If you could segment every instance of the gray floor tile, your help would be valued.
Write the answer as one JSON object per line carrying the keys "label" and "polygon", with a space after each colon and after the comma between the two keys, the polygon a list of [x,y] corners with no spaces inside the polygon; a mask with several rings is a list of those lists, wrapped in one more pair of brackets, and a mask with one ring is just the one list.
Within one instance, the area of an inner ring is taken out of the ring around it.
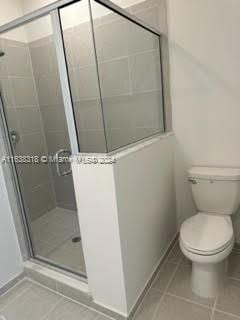
{"label": "gray floor tile", "polygon": [[16,299],[19,296],[24,292],[30,288],[32,284],[31,283],[30,281],[24,280],[23,280],[16,285],[5,293],[4,295],[0,296],[0,310],[1,310]]}
{"label": "gray floor tile", "polygon": [[152,319],[157,309],[157,307],[163,294],[162,292],[151,289],[149,293],[147,294],[139,308],[136,313],[134,320],[139,320]]}
{"label": "gray floor tile", "polygon": [[192,269],[191,271],[191,266],[179,265],[178,269],[172,280],[167,292],[180,297],[183,297],[197,303],[209,306],[213,306],[215,299],[213,298],[207,299],[199,297],[192,292],[191,285],[191,275]]}
{"label": "gray floor tile", "polygon": [[221,311],[222,311],[236,315],[240,317],[240,281],[238,280],[228,279],[226,284],[225,286],[218,295],[216,308]]}
{"label": "gray floor tile", "polygon": [[53,309],[44,320],[81,320],[79,319],[90,320],[97,319],[98,316],[101,316],[98,313],[86,308],[83,306],[79,304],[73,302],[66,299],[64,299]]}
{"label": "gray floor tile", "polygon": [[113,320],[113,319],[101,314],[99,314],[95,320]]}
{"label": "gray floor tile", "polygon": [[166,261],[172,263],[179,263],[183,258],[183,254],[179,246],[179,244],[178,239],[175,244],[167,257]]}
{"label": "gray floor tile", "polygon": [[192,262],[183,255],[183,257],[181,261],[180,262],[181,265],[192,266]]}
{"label": "gray floor tile", "polygon": [[156,313],[153,319],[154,320],[210,320],[211,316],[211,309],[206,308],[202,306],[179,299],[171,296],[165,295],[162,300]]}
{"label": "gray floor tile", "polygon": [[174,264],[169,263],[165,263],[161,268],[156,278],[153,283],[152,288],[159,291],[164,291],[166,288],[173,274],[176,269],[176,265]]}
{"label": "gray floor tile", "polygon": [[215,311],[213,317],[213,319],[211,320],[239,320],[240,318],[238,317],[227,314],[217,311]]}
{"label": "gray floor tile", "polygon": [[61,298],[62,297],[48,290],[43,288],[36,285],[32,285],[29,289],[15,299],[13,303],[10,304],[5,308],[1,311],[2,315],[8,320],[39,320],[52,309]]}
{"label": "gray floor tile", "polygon": [[177,240],[174,246],[167,257],[166,261],[172,263],[176,263],[174,264],[180,263],[184,256],[179,246],[179,241]]}
{"label": "gray floor tile", "polygon": [[229,255],[229,260],[228,273],[229,277],[235,278],[240,280],[240,254],[236,253],[237,252],[232,252],[230,256]]}
{"label": "gray floor tile", "polygon": [[25,276],[33,280],[42,285],[55,291],[56,291],[56,281],[49,276],[48,276],[44,274],[44,275],[35,270],[33,270],[30,268],[25,268]]}

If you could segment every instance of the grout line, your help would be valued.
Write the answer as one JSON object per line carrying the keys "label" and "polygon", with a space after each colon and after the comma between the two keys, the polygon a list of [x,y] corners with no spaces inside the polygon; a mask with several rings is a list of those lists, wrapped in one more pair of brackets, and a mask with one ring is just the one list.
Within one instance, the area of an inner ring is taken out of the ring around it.
{"label": "grout line", "polygon": [[[104,59],[99,61],[99,63],[100,65],[117,61],[119,61],[127,59],[140,55],[151,53],[159,52],[158,47],[154,48],[153,48],[137,52],[129,53],[129,52],[125,55],[120,56],[112,57],[108,59]],[[72,64],[70,67],[73,71],[76,70],[84,69],[92,67],[95,67],[96,65],[95,63],[91,63],[91,64],[82,65]],[[47,77],[50,75],[46,74],[48,75],[43,75],[40,77]],[[128,48],[126,49],[128,50]]]}
{"label": "grout line", "polygon": [[[176,263],[174,262],[168,261],[168,258],[175,247],[177,245],[175,244],[170,252],[162,266],[162,267],[165,265],[169,263],[170,264],[175,265],[175,268],[165,288],[162,292],[163,293],[161,298],[160,298],[155,311],[152,317],[152,320],[154,320],[156,316],[162,301],[167,295],[189,303],[197,305],[204,308],[212,311],[210,320],[213,320],[213,316],[216,308],[217,298],[217,296],[214,301],[214,305],[212,307],[207,305],[205,305],[195,301],[179,296],[169,293],[168,294],[168,290],[177,272],[181,266],[184,266],[183,261],[184,257],[180,257],[178,261]],[[141,303],[136,311],[135,316],[137,315],[137,311],[139,310],[142,305],[142,303]],[[151,286],[146,294],[152,289],[154,281],[153,281]],[[162,272],[161,271],[162,268],[158,271]],[[155,280],[157,278],[157,274],[156,276]],[[132,318],[135,319],[135,318],[136,317]]]}
{"label": "grout line", "polygon": [[18,79],[23,80],[21,79],[28,80],[34,80],[33,77],[33,75],[10,75],[9,73],[8,77],[9,79],[13,79],[14,80]]}
{"label": "grout line", "polygon": [[21,279],[12,286],[1,295],[0,294],[1,299],[3,297],[17,287],[20,283],[24,282],[24,277]]}
{"label": "grout line", "polygon": [[214,310],[216,311],[225,315],[226,315],[237,318],[238,319],[240,319],[240,316],[239,316],[235,314],[229,313],[218,309]]}
{"label": "grout line", "polygon": [[167,293],[168,288],[169,290],[170,285],[172,282],[172,281],[176,274],[178,269],[179,269],[179,264],[177,264],[174,270],[172,275],[169,280],[166,286],[166,287],[163,292],[164,294]]}
{"label": "grout line", "polygon": [[[18,294],[17,293],[13,299],[12,298],[10,302],[6,303],[6,305],[2,306],[4,307],[0,309],[1,313],[4,310],[14,302],[21,296],[27,292],[31,287],[27,288],[23,290]],[[25,277],[18,282],[12,287],[8,290],[2,295],[1,294],[1,298],[5,296],[8,292],[9,293],[15,289],[16,289],[16,287],[25,281],[26,281],[26,278]]]}
{"label": "grout line", "polygon": [[[64,299],[65,299],[74,303],[82,306],[89,310],[93,311],[100,315],[102,315],[110,319],[115,320],[115,319],[111,317],[111,316],[104,313],[84,303],[67,296],[57,290],[57,285],[55,290],[46,286],[41,283],[31,278],[27,277],[25,279],[29,280],[31,282],[37,286],[39,286],[56,294],[60,296]],[[91,296],[87,293],[86,292],[86,297],[88,294],[89,298]]]}
{"label": "grout line", "polygon": [[[175,268],[170,278],[169,279],[165,288],[163,291],[162,297],[160,298],[155,310],[152,317],[152,320],[154,320],[160,307],[161,303],[163,300],[170,285],[172,281],[175,276],[179,266],[178,263],[175,267]],[[162,265],[165,265],[166,264],[166,260],[165,263]],[[175,244],[173,247],[174,248]]]}
{"label": "grout line", "polygon": [[63,297],[60,297],[58,301],[49,309],[50,310],[46,312],[39,320],[43,320],[47,318],[51,313],[58,305],[63,299]]}
{"label": "grout line", "polygon": [[213,320],[215,311],[216,310],[217,300],[218,297],[216,297],[214,303],[212,310],[212,311],[211,315],[210,320]]}
{"label": "grout line", "polygon": [[178,299],[183,301],[197,305],[203,307],[207,309],[212,310],[213,307],[208,305],[203,304],[190,299],[188,299],[184,297],[180,296],[170,293],[167,292],[164,294]]}
{"label": "grout line", "polygon": [[[171,283],[171,281],[168,286],[166,288],[163,296],[167,296],[166,295],[179,299],[183,301],[197,305],[207,309],[212,310],[213,307],[200,303],[190,299],[188,299],[184,297],[173,294],[169,292],[167,292]],[[183,262],[184,257],[181,257],[178,262],[177,267],[173,275],[171,280],[173,280],[174,277],[177,272],[177,271],[180,267],[185,266],[182,262]],[[215,306],[216,301],[216,297],[214,303]]]}
{"label": "grout line", "polygon": [[[163,261],[162,261],[157,273],[156,273],[154,278],[152,280],[151,284],[147,290],[146,291],[143,298],[142,299],[140,303],[135,311],[133,316],[132,319],[133,320],[136,318],[137,314],[137,313],[140,309],[143,304],[146,297],[150,291],[152,289],[159,293],[163,293],[163,291],[157,289],[153,289],[153,285],[157,278],[159,273],[160,273],[165,264],[168,263],[168,258],[170,255],[173,249],[178,241],[178,239],[177,235],[176,235],[170,247],[171,247],[170,252],[169,250],[167,254],[164,258]],[[175,263],[171,263],[170,261],[170,264],[176,265]]]}

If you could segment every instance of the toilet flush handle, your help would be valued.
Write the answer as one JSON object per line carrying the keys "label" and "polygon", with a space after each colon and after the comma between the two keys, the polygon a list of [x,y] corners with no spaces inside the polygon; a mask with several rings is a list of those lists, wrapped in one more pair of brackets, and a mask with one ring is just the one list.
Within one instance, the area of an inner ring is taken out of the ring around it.
{"label": "toilet flush handle", "polygon": [[197,184],[197,181],[196,180],[192,178],[188,178],[188,181],[193,184]]}

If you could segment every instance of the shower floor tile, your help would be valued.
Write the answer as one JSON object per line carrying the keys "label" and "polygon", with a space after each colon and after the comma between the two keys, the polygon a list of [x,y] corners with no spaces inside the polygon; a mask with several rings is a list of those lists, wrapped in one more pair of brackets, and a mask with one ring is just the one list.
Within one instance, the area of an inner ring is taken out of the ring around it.
{"label": "shower floor tile", "polygon": [[[63,265],[67,260],[68,266],[68,267],[74,270],[78,270],[84,273],[86,273],[86,272],[83,253],[81,242],[79,243],[74,243],[72,242],[72,238],[71,238],[67,240],[66,240],[60,247],[52,251],[53,252],[46,256],[51,260],[60,265]],[[75,236],[79,236],[79,234],[75,234],[77,235],[72,235]]]}
{"label": "shower floor tile", "polygon": [[73,237],[80,236],[80,229],[79,231],[77,212],[72,210],[56,207],[31,223],[30,228],[35,255],[40,258],[44,258],[55,263],[57,265],[71,269],[76,272],[86,273],[82,245],[81,241],[74,243],[72,241]]}

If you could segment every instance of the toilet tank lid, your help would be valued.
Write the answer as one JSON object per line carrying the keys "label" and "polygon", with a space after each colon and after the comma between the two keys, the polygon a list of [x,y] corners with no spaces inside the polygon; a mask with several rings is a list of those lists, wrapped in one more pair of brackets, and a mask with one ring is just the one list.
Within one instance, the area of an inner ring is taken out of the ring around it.
{"label": "toilet tank lid", "polygon": [[213,180],[240,181],[240,168],[233,168],[213,167],[209,167],[199,166],[197,167],[192,167],[192,168],[188,170],[188,176],[192,178],[207,179]]}

